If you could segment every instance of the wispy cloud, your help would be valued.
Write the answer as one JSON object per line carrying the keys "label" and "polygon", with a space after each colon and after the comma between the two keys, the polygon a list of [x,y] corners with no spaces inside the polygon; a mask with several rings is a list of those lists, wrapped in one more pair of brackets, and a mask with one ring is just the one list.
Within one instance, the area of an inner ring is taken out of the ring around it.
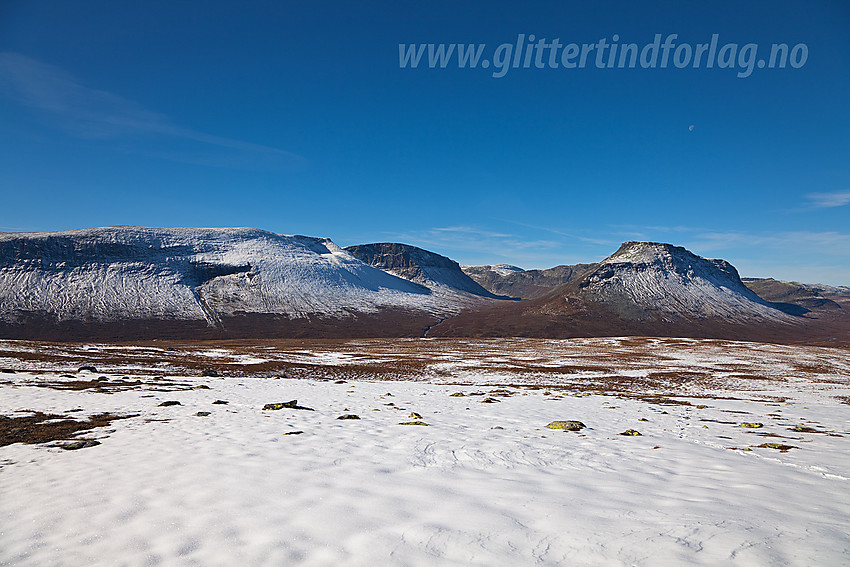
{"label": "wispy cloud", "polygon": [[610,246],[617,242],[606,238],[599,238],[577,235],[573,233],[569,233],[559,229],[524,223],[511,219],[499,218],[498,221],[509,223],[518,226],[544,232],[590,244]]}
{"label": "wispy cloud", "polygon": [[777,250],[845,256],[850,255],[850,234],[833,231],[816,232],[812,231],[790,231],[766,234],[743,232],[718,232],[697,233],[688,239],[688,244],[693,247],[705,251],[738,248],[750,249],[758,247],[767,247]]}
{"label": "wispy cloud", "polygon": [[815,208],[830,208],[844,206],[850,203],[850,191],[836,191],[838,192],[816,193],[811,193],[806,196],[809,201],[811,206]]}
{"label": "wispy cloud", "polygon": [[459,233],[467,235],[471,235],[488,238],[516,238],[516,235],[504,233],[497,233],[465,226],[456,226],[452,227],[440,227],[429,229],[436,233]]}
{"label": "wispy cloud", "polygon": [[551,257],[563,256],[563,243],[552,240],[526,239],[514,234],[496,232],[465,226],[433,227],[432,228],[402,233],[386,233],[394,240],[408,243],[447,255],[462,262],[507,263],[522,263],[528,266],[541,264],[547,267]]}
{"label": "wispy cloud", "polygon": [[[234,153],[251,154],[265,162],[275,161],[292,164],[305,161],[302,157],[282,149],[214,135],[180,126],[161,113],[150,110],[135,102],[105,91],[86,86],[78,79],[62,70],[17,53],[0,52],[0,89],[8,98],[38,111],[52,123],[72,136],[84,139],[119,140],[145,136],[156,136],[197,143],[204,147],[218,150],[225,149]],[[160,152],[152,155],[197,163],[217,164],[215,160],[207,159],[196,150],[190,154]],[[225,165],[234,164],[233,155],[223,161]]]}

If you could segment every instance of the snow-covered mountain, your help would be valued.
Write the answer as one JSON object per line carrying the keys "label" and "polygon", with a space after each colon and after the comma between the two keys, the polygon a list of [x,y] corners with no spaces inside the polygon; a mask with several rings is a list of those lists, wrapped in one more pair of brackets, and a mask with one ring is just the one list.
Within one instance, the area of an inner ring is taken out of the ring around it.
{"label": "snow-covered mountain", "polygon": [[601,262],[574,273],[567,283],[551,288],[542,296],[526,301],[484,308],[480,310],[460,314],[431,329],[428,336],[517,336],[562,337],[638,335],[729,338],[755,340],[798,340],[804,336],[801,326],[810,324],[811,320],[784,312],[781,305],[765,301],[744,285],[735,269],[727,261],[704,259],[678,246],[648,242],[626,242],[616,252]]}
{"label": "snow-covered mountain", "polygon": [[602,302],[624,319],[651,319],[663,321],[673,321],[681,319],[717,319],[743,324],[790,322],[792,318],[763,299],[743,284],[736,269],[726,261],[702,258],[681,247],[660,243],[629,241],[578,281],[578,295],[588,300]]}
{"label": "snow-covered mountain", "polygon": [[520,291],[532,300],[510,301],[485,289],[450,259],[412,246],[391,243],[371,244],[342,249],[326,238],[281,235],[251,228],[214,229],[115,227],[48,233],[0,233],[0,338],[136,340],[142,338],[318,337],[463,336],[538,336],[543,337],[652,335],[795,341],[807,336],[842,337],[850,330],[850,301],[839,290],[805,288],[807,305],[817,307],[808,294],[830,295],[829,308],[806,309],[799,300],[784,302],[789,287],[772,281],[750,282],[776,294],[780,303],[770,303],[743,284],[734,267],[724,261],[701,258],[680,247],[660,243],[628,242],[601,263],[528,272],[504,265],[477,273],[502,278],[502,289]]}
{"label": "snow-covered mountain", "polygon": [[204,321],[207,326],[223,328],[228,318],[258,314],[279,316],[286,319],[343,318],[401,310],[440,318],[457,312],[481,299],[442,287],[433,290],[368,265],[327,239],[301,236],[285,236],[250,228],[211,229],[114,227],[47,233],[0,233],[0,322],[14,324],[77,321],[99,323],[121,321]]}

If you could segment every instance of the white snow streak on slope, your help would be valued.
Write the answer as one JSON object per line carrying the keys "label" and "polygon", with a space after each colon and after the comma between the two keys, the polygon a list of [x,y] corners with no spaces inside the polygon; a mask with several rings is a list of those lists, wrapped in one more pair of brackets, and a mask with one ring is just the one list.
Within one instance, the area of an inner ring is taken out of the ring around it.
{"label": "white snow streak on slope", "polygon": [[[486,266],[491,271],[500,276],[508,276],[514,273],[526,271],[521,268],[506,264],[498,264],[494,265],[490,265]],[[468,268],[484,268],[485,266],[472,265],[462,265],[461,269],[465,271]]]}

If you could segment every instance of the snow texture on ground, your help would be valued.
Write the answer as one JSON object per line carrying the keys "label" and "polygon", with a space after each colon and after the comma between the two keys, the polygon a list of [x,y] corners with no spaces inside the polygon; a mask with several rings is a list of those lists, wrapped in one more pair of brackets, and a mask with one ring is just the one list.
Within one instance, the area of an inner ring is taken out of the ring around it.
{"label": "snow texture on ground", "polygon": [[[850,408],[840,400],[850,392],[850,379],[838,359],[824,364],[819,380],[717,380],[700,391],[658,400],[520,385],[500,387],[487,372],[497,357],[489,352],[479,374],[467,367],[463,386],[432,381],[319,380],[240,376],[179,378],[187,386],[166,392],[162,381],[140,372],[142,387],[106,392],[41,387],[42,382],[81,379],[23,371],[0,374],[0,412],[10,418],[38,410],[81,418],[104,411],[139,415],[78,436],[99,439],[102,445],[65,452],[54,444],[0,446],[0,565],[562,565],[850,565],[850,435]],[[658,352],[657,371],[693,364],[738,368],[747,363],[740,351],[719,349],[714,342],[687,341]],[[811,349],[754,345],[746,351],[775,360],[812,359]],[[581,420],[588,428],[576,433],[545,429],[552,420]],[[572,342],[572,350],[592,358],[607,340]],[[292,400],[316,410],[262,410],[265,404]],[[786,451],[760,446],[766,442],[794,447]],[[257,358],[275,357],[269,349],[256,349]],[[418,417],[429,426],[401,425]],[[342,414],[358,414],[361,420],[337,420]],[[760,429],[741,427],[743,422],[762,422]],[[641,436],[620,436],[627,429],[639,430]],[[183,405],[158,406],[171,399]]]}

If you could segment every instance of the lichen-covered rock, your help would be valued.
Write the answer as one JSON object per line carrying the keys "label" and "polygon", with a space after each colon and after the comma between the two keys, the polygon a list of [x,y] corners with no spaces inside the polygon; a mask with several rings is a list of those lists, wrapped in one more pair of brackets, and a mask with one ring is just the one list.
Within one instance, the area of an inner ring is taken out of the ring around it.
{"label": "lichen-covered rock", "polygon": [[205,411],[200,411],[195,414],[195,415],[199,417],[205,417],[211,415],[211,412]]}
{"label": "lichen-covered rock", "polygon": [[408,416],[411,418],[418,419],[422,419],[422,416],[419,414],[415,412],[413,412]]}
{"label": "lichen-covered rock", "polygon": [[80,440],[65,444],[60,447],[66,450],[76,450],[96,446],[101,444],[99,441],[86,439],[88,440]]}
{"label": "lichen-covered rock", "polygon": [[358,415],[354,414],[345,414],[340,416],[336,419],[341,420],[359,420],[361,419]]}
{"label": "lichen-covered rock", "polygon": [[183,405],[178,401],[171,400],[169,401],[165,401],[159,404],[159,407],[163,407],[174,406]]}
{"label": "lichen-covered rock", "polygon": [[200,384],[202,385],[197,385],[192,389],[199,390],[207,390],[211,389],[208,385]]}
{"label": "lichen-covered rock", "polygon": [[820,430],[800,424],[796,424],[796,425],[787,430],[798,432],[805,433],[827,433],[829,432]]}
{"label": "lichen-covered rock", "polygon": [[311,408],[303,406],[299,406],[297,403],[297,400],[291,400],[287,402],[265,404],[263,407],[263,410],[271,410],[292,409],[315,411]]}
{"label": "lichen-covered rock", "polygon": [[482,400],[481,403],[497,403],[501,401],[499,400],[491,397],[487,397]]}
{"label": "lichen-covered rock", "polygon": [[424,423],[426,422],[419,420],[414,421],[402,422],[398,424],[401,425],[408,425],[423,426],[427,426],[430,424]]}
{"label": "lichen-covered rock", "polygon": [[636,430],[632,429],[628,429],[625,431],[620,433],[619,435],[624,436],[641,436],[642,434]]}
{"label": "lichen-covered rock", "polygon": [[450,393],[450,397],[465,397],[465,394],[461,392],[455,392],[451,394]]}
{"label": "lichen-covered rock", "polygon": [[767,442],[769,443],[763,443],[757,447],[764,448],[768,448],[780,450],[780,452],[788,452],[789,450],[798,447],[777,443]]}
{"label": "lichen-covered rock", "polygon": [[757,422],[743,422],[739,425],[742,427],[749,428],[762,428],[764,424]]}
{"label": "lichen-covered rock", "polygon": [[587,426],[580,421],[570,420],[559,420],[557,421],[553,421],[546,426],[547,428],[552,429],[558,429],[568,431],[579,431]]}

